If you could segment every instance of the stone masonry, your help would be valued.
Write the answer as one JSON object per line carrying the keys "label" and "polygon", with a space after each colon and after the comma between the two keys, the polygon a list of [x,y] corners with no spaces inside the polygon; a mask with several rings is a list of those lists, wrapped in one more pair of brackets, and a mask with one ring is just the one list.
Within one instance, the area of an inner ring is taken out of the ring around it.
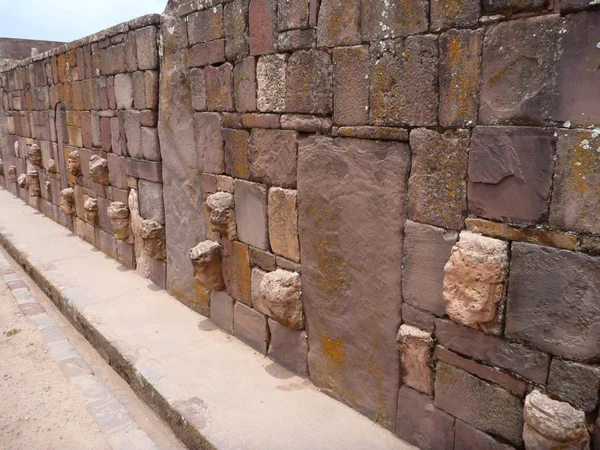
{"label": "stone masonry", "polygon": [[501,449],[600,448],[600,61],[600,9],[597,1],[563,0],[405,0],[396,3],[385,0],[170,0],[164,14],[141,17],[0,69],[0,186],[161,288],[238,339],[421,449]]}

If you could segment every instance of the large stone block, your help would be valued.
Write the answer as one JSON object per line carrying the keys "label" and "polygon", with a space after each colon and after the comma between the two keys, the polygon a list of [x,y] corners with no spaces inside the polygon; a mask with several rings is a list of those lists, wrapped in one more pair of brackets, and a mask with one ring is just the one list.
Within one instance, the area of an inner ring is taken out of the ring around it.
{"label": "large stone block", "polygon": [[528,12],[542,9],[548,5],[548,0],[483,0],[482,5],[485,12],[490,14],[497,13],[508,14],[527,11]]}
{"label": "large stone block", "polygon": [[217,5],[212,8],[205,9],[192,14],[187,17],[188,39],[190,45],[206,42],[222,38],[223,36],[223,5]]}
{"label": "large stone block", "polygon": [[190,69],[190,87],[192,98],[192,107],[197,111],[206,111],[206,87],[204,75],[204,70],[199,68]]}
{"label": "large stone block", "polygon": [[459,420],[456,420],[454,429],[455,443],[454,441],[455,449],[460,450],[514,450],[514,447],[499,442],[489,435]]}
{"label": "large stone block", "polygon": [[148,70],[157,69],[159,64],[157,32],[156,27],[151,26],[142,28],[135,31],[137,65],[140,70]]}
{"label": "large stone block", "polygon": [[269,239],[272,251],[277,254],[296,262],[300,262],[300,254],[298,233],[297,191],[278,188],[274,187],[269,190],[268,206],[268,219]]}
{"label": "large stone block", "polygon": [[274,53],[276,49],[276,34],[277,30],[276,23],[276,7],[277,0],[250,0],[249,11],[249,29],[250,55],[260,55]]}
{"label": "large stone block", "polygon": [[141,216],[145,219],[155,220],[161,224],[165,224],[163,192],[163,184],[141,179],[138,182],[138,189],[140,209]]}
{"label": "large stone block", "polygon": [[234,330],[235,336],[260,353],[266,355],[269,339],[269,330],[266,316],[241,303],[236,303],[234,307]]}
{"label": "large stone block", "polygon": [[[310,340],[309,363],[311,378],[315,384],[389,428],[394,427],[400,376],[397,349],[393,344],[400,322],[401,246],[409,152],[406,144],[314,136],[301,141],[299,151],[299,222],[303,285],[303,298]],[[364,275],[371,272],[374,266],[380,275],[375,285]]]}
{"label": "large stone block", "polygon": [[554,164],[555,137],[553,131],[530,127],[478,127],[473,131],[469,155],[469,178],[468,189],[469,211],[474,214],[495,220],[525,223],[539,223],[547,218],[547,205],[550,194]]}
{"label": "large stone block", "polygon": [[[477,121],[478,104],[479,98],[480,68],[481,55],[484,38],[483,30],[450,30],[440,36],[440,107],[439,116],[440,124],[444,126],[473,126]],[[454,3],[440,0],[431,3],[446,5]]]}
{"label": "large stone block", "polygon": [[158,130],[155,128],[145,127],[141,127],[141,140],[142,152],[144,159],[154,161],[160,161],[161,159],[160,148],[158,134]]}
{"label": "large stone block", "polygon": [[487,31],[483,49],[482,78],[479,118],[482,124],[542,124],[547,122],[554,108],[554,83],[556,75],[556,67],[557,43],[559,39],[559,15],[547,15],[533,18],[510,21],[491,26]]}
{"label": "large stone block", "polygon": [[256,111],[257,104],[256,95],[256,58],[252,57],[248,57],[235,66],[233,74],[234,78],[234,86],[235,108],[237,112],[249,112]]}
{"label": "large stone block", "polygon": [[396,433],[403,439],[422,450],[454,450],[454,417],[435,407],[432,399],[406,386],[402,386],[399,391],[398,402],[398,411],[396,423]]}
{"label": "large stone block", "polygon": [[526,341],[547,352],[570,359],[583,360],[597,360],[600,356],[600,335],[597,331],[600,325],[600,258],[580,253],[523,243],[513,243],[508,293],[506,325],[506,335],[510,338],[514,338]]}
{"label": "large stone block", "polygon": [[211,231],[220,235],[231,241],[237,240],[237,229],[234,205],[234,196],[230,193],[218,192],[208,196],[206,202],[206,212],[209,216],[209,222]]}
{"label": "large stone block", "polygon": [[435,385],[435,406],[487,433],[498,435],[518,446],[522,444],[523,408],[520,400],[504,389],[487,383],[464,371],[442,362],[438,362],[437,367]]}
{"label": "large stone block", "polygon": [[437,341],[445,347],[462,354],[512,371],[538,384],[545,384],[547,377],[550,360],[549,355],[528,348],[520,344],[503,340],[466,327],[461,326],[449,320],[435,319],[435,332]]}
{"label": "large stone block", "polygon": [[200,67],[224,62],[226,61],[225,52],[225,39],[220,39],[204,43],[196,44],[189,49],[189,57],[187,60],[188,67]]}
{"label": "large stone block", "polygon": [[260,294],[253,303],[255,309],[277,321],[286,327],[297,330],[302,329],[304,325],[303,308],[302,308],[300,274],[293,272],[279,269],[263,275],[260,284]]}
{"label": "large stone block", "polygon": [[235,178],[248,179],[250,175],[250,166],[248,149],[250,136],[248,132],[244,130],[227,129],[223,129],[222,134],[224,145],[224,153],[225,173]]}
{"label": "large stone block", "polygon": [[281,112],[285,111],[286,86],[286,66],[287,56],[284,54],[266,56],[259,58],[257,65],[257,106],[259,111],[264,112]]}
{"label": "large stone block", "polygon": [[447,131],[443,134],[427,129],[416,129],[410,133],[410,142],[413,155],[412,167],[408,191],[408,213],[411,220],[447,228],[459,230],[463,227],[467,212],[466,184],[465,180],[467,172],[468,156],[469,134],[467,130]]}
{"label": "large stone block", "polygon": [[268,352],[268,357],[289,370],[304,378],[308,378],[308,365],[307,361],[308,351],[308,337],[306,331],[296,330],[292,330],[288,328],[276,321],[269,319],[268,322],[270,333],[270,342]]}
{"label": "large stone block", "polygon": [[269,250],[268,228],[267,221],[267,188],[263,185],[242,180],[235,180],[234,184],[235,206],[235,214],[237,225],[237,231],[238,239],[245,243],[264,250]]}
{"label": "large stone block", "polygon": [[558,135],[558,143],[556,169],[550,212],[550,222],[551,226],[562,229],[589,233],[600,234],[600,155],[597,151],[600,147],[600,128],[592,131],[582,130],[559,130]]}
{"label": "large stone block", "polygon": [[231,64],[227,63],[217,67],[208,66],[204,69],[207,97],[207,109],[210,111],[231,111],[234,109],[233,100],[233,68]]}
{"label": "large stone block", "polygon": [[431,366],[431,362],[433,351],[433,340],[431,334],[410,325],[403,324],[399,330],[397,338],[400,355],[402,380],[403,383],[419,391],[428,395],[433,395],[433,371]]}
{"label": "large stone block", "polygon": [[140,115],[139,111],[128,110],[124,112],[124,127],[127,144],[127,154],[133,158],[142,159],[143,155],[141,137],[141,128]]}
{"label": "large stone block", "polygon": [[374,0],[362,3],[361,28],[363,41],[374,41],[374,40],[395,38],[423,32],[427,30],[429,25],[429,2],[425,0],[407,0],[396,2],[390,2],[387,0]]}
{"label": "large stone block", "polygon": [[301,50],[292,54],[287,63],[285,108],[287,112],[326,115],[331,114],[333,106],[332,83],[332,64],[331,57],[328,52],[320,50]]}
{"label": "large stone block", "polygon": [[598,401],[598,395],[600,388],[600,367],[587,365],[557,358],[554,358],[550,366],[548,382],[548,392],[552,395],[564,401],[585,412],[591,412],[596,408]]}
{"label": "large stone block", "polygon": [[233,334],[234,328],[234,308],[235,300],[225,291],[211,291],[210,314],[211,319],[215,324],[228,333]]}
{"label": "large stone block", "polygon": [[450,256],[451,250],[458,237],[458,232],[448,231],[427,225],[406,221],[404,230],[405,234],[404,247],[404,264],[402,288],[404,302],[416,307],[429,311],[439,316],[445,315],[445,305],[443,299],[443,290],[444,268]]}
{"label": "large stone block", "polygon": [[248,33],[248,16],[249,0],[235,0],[224,5],[224,33],[226,40],[226,45],[225,52],[228,60],[233,61],[248,56],[249,52]]}
{"label": "large stone block", "polygon": [[322,0],[320,6],[318,17],[317,36],[317,42],[320,47],[333,47],[358,44],[361,42],[360,27],[360,0]]}
{"label": "large stone block", "polygon": [[117,74],[114,81],[115,91],[116,100],[118,109],[131,109],[133,106],[133,102],[134,98],[133,93],[133,80],[131,74]]}
{"label": "large stone block", "polygon": [[431,29],[436,31],[449,28],[465,28],[477,25],[480,12],[480,1],[476,0],[457,0],[453,1],[437,0],[432,0],[430,6],[430,11]]}
{"label": "large stone block", "polygon": [[125,158],[125,167],[126,175],[132,177],[144,179],[150,181],[159,182],[163,181],[162,163],[155,161],[146,161],[133,158]]}
{"label": "large stone block", "polygon": [[242,243],[235,241],[231,242],[226,239],[222,240],[223,251],[222,255],[223,259],[222,263],[223,267],[223,276],[228,293],[239,302],[251,305],[251,270],[248,250],[248,246]]}
{"label": "large stone block", "polygon": [[250,137],[250,146],[249,150],[250,162],[250,175],[251,179],[267,184],[285,187],[295,187],[297,178],[297,132],[285,130],[252,129]]}
{"label": "large stone block", "polygon": [[195,113],[195,120],[196,149],[199,165],[205,173],[210,173],[219,174],[224,172],[223,139],[221,133],[221,116],[217,113]]}
{"label": "large stone block", "polygon": [[333,76],[333,93],[334,103],[333,120],[338,125],[363,125],[368,123],[369,91],[369,51],[367,46],[335,48],[333,54],[334,71]]}
{"label": "large stone block", "polygon": [[438,110],[438,37],[433,35],[420,35],[402,39],[397,39],[386,43],[382,52],[379,47],[372,47],[372,65],[370,95],[370,121],[376,125],[382,126],[430,126],[437,124]]}

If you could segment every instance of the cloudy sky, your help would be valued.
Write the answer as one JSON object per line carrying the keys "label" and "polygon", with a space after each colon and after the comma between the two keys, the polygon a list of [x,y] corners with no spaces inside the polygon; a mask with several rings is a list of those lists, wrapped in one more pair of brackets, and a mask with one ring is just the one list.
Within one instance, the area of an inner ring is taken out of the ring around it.
{"label": "cloudy sky", "polygon": [[168,0],[0,0],[0,37],[20,38],[69,42],[117,24],[145,14],[162,12]]}

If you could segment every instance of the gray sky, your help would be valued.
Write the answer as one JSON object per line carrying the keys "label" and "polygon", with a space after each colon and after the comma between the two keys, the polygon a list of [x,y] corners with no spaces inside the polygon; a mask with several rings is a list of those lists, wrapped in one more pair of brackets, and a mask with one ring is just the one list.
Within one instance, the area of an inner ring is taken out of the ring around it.
{"label": "gray sky", "polygon": [[69,42],[139,16],[151,13],[160,13],[164,10],[167,0],[0,0],[0,37],[19,38]]}

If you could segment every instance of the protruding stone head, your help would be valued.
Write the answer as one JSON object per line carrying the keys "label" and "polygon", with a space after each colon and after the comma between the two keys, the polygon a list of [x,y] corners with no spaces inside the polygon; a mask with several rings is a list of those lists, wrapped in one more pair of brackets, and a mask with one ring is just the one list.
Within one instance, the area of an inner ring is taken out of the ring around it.
{"label": "protruding stone head", "polygon": [[4,163],[2,159],[0,159],[0,176],[4,176]]}
{"label": "protruding stone head", "polygon": [[27,186],[27,176],[26,174],[22,174],[18,176],[17,183],[20,188],[26,188]]}
{"label": "protruding stone head", "polygon": [[107,213],[110,219],[115,238],[121,240],[125,240],[129,235],[130,228],[129,223],[130,212],[126,204],[122,202],[112,202],[107,209]]}
{"label": "protruding stone head", "polygon": [[81,175],[81,164],[80,155],[78,151],[74,150],[69,154],[66,165],[68,173],[73,176],[77,177]]}
{"label": "protruding stone head", "polygon": [[233,194],[225,192],[218,192],[207,197],[206,203],[210,216],[210,223],[213,232],[221,234],[224,237],[229,240],[237,240],[237,231],[234,206],[235,206]]}
{"label": "protruding stone head", "polygon": [[43,167],[43,161],[41,148],[36,144],[34,144],[30,146],[29,153],[29,161],[32,165],[40,167]]}
{"label": "protruding stone head", "polygon": [[107,160],[97,155],[92,155],[90,159],[90,176],[93,181],[99,184],[104,185],[109,185],[108,168],[108,164]]}
{"label": "protruding stone head", "polygon": [[225,286],[222,274],[221,261],[221,246],[216,242],[208,240],[202,242],[190,250],[190,257],[194,266],[194,270],[196,278],[209,288],[218,291],[223,290]]}
{"label": "protruding stone head", "polygon": [[58,167],[54,159],[50,158],[52,159],[49,159],[46,166],[48,173],[58,173]]}
{"label": "protruding stone head", "polygon": [[16,166],[12,165],[8,167],[7,177],[9,182],[13,182],[13,183],[17,182],[17,171]]}
{"label": "protruding stone head", "polygon": [[300,274],[293,272],[280,269],[265,274],[260,285],[260,298],[255,308],[289,328],[296,329],[302,329],[304,325],[303,308],[301,297],[301,289]]}
{"label": "protruding stone head", "polygon": [[14,156],[19,157],[20,157],[20,152],[19,154],[20,149],[20,145],[18,141],[15,141],[14,144]]}
{"label": "protruding stone head", "polygon": [[50,181],[46,181],[44,184],[45,191],[46,195],[47,198],[51,199],[52,197],[52,184]]}
{"label": "protruding stone head", "polygon": [[96,198],[88,197],[84,203],[84,220],[91,224],[95,224],[97,218],[98,212],[98,202]]}
{"label": "protruding stone head", "polygon": [[67,188],[62,190],[60,194],[60,207],[62,212],[67,215],[72,215],[76,213],[75,206],[75,196],[73,188]]}
{"label": "protruding stone head", "polygon": [[149,257],[160,260],[166,260],[166,254],[165,231],[163,226],[155,220],[143,220],[140,226],[139,234],[144,241],[144,248],[143,250]]}
{"label": "protruding stone head", "polygon": [[40,187],[39,174],[37,170],[31,170],[27,172],[26,179],[28,180],[26,181],[29,191],[31,197],[38,197],[40,194]]}

